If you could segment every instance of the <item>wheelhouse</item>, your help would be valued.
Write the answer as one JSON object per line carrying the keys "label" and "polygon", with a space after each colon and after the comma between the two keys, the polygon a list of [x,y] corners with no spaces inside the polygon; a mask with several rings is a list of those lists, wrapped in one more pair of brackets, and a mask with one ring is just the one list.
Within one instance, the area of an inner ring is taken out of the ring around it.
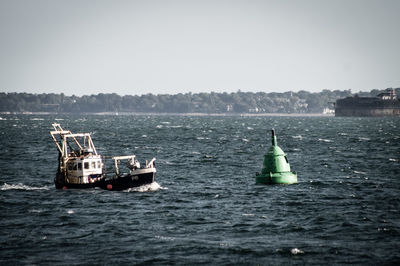
{"label": "wheelhouse", "polygon": [[63,130],[59,124],[55,123],[51,125],[54,127],[55,131],[50,131],[51,135],[57,146],[59,151],[59,171],[64,174],[69,184],[88,184],[96,181],[103,177],[103,163],[100,155],[98,155],[93,143],[90,133],[83,133],[73,134],[69,131]]}

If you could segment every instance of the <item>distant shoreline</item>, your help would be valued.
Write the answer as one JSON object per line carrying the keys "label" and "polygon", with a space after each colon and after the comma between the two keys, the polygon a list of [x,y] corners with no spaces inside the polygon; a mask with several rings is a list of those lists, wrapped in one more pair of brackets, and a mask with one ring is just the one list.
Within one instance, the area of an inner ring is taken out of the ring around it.
{"label": "distant shoreline", "polygon": [[97,115],[130,116],[128,115],[137,116],[145,115],[150,116],[215,116],[238,117],[270,117],[268,116],[277,117],[334,117],[334,114],[312,113],[169,113],[133,112],[110,112],[82,113],[64,113],[42,112],[0,112],[1,115]]}

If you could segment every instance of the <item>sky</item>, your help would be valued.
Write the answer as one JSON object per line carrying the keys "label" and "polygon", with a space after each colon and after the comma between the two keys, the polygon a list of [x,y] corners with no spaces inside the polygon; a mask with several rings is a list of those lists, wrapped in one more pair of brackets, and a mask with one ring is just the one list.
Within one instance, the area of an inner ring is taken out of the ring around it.
{"label": "sky", "polygon": [[0,0],[0,92],[57,93],[84,95],[103,93],[116,93],[120,95],[163,94],[210,92],[234,92],[238,91],[267,92],[338,90],[366,91],[391,87],[400,87],[400,0],[201,0],[145,0],[141,1],[107,0]]}

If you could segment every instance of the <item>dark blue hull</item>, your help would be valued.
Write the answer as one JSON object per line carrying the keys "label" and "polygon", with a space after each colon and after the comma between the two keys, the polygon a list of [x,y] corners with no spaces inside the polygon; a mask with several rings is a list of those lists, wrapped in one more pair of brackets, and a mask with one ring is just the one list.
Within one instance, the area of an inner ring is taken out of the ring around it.
{"label": "dark blue hull", "polygon": [[104,179],[100,181],[99,187],[103,189],[110,190],[118,191],[125,190],[130,188],[137,187],[148,184],[150,184],[155,181],[154,180],[155,172],[151,172],[147,173],[143,173],[136,175],[127,174],[122,176],[119,176],[113,179]]}
{"label": "dark blue hull", "polygon": [[66,182],[63,174],[59,173],[56,176],[54,180],[57,189],[86,189],[99,187],[100,188],[108,190],[119,191],[126,190],[130,188],[137,187],[148,184],[151,184],[154,180],[155,172],[147,172],[149,173],[144,173],[133,175],[129,174],[123,175],[110,179],[103,178],[98,181],[92,183],[82,184],[73,184]]}

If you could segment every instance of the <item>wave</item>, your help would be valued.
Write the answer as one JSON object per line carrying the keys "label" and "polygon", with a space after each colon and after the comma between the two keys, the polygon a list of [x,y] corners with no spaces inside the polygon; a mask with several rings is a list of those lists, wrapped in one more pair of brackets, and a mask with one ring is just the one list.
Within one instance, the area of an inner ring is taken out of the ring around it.
{"label": "wave", "polygon": [[9,118],[0,117],[0,120],[7,121],[8,120],[13,121],[11,120],[17,121],[21,119],[17,118],[11,118],[13,117]]}
{"label": "wave", "polygon": [[303,254],[305,252],[297,248],[293,248],[290,250],[291,254],[295,255],[299,254]]}
{"label": "wave", "polygon": [[318,141],[327,142],[333,142],[333,140],[325,139],[323,139],[319,138]]}
{"label": "wave", "polygon": [[28,211],[31,213],[41,213],[44,211],[41,209],[32,209]]}
{"label": "wave", "polygon": [[366,175],[367,173],[366,172],[354,170],[353,172],[356,174],[361,174]]}
{"label": "wave", "polygon": [[156,182],[152,182],[151,184],[141,185],[143,186],[132,188],[128,188],[130,189],[125,190],[125,192],[142,192],[157,191],[161,189],[162,190],[166,190],[169,188],[162,187]]}
{"label": "wave", "polygon": [[49,187],[47,186],[40,187],[36,187],[25,185],[21,183],[15,184],[10,184],[4,183],[0,188],[0,190],[49,190]]}

